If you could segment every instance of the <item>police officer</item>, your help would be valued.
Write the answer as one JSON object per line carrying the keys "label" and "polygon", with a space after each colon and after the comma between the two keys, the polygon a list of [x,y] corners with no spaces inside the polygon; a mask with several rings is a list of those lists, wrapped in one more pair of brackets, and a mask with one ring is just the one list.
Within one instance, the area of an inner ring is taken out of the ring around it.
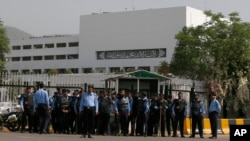
{"label": "police officer", "polygon": [[136,126],[137,128],[136,123],[138,117],[139,111],[143,109],[141,108],[139,108],[143,106],[141,106],[139,107],[138,103],[139,105],[140,93],[138,92],[136,93],[135,93],[130,102],[131,106],[131,113],[130,117],[131,121],[131,131],[130,136],[134,136],[136,132]]}
{"label": "police officer", "polygon": [[149,118],[148,129],[148,135],[150,136],[154,135],[152,136],[158,136],[158,132],[160,117],[160,101],[158,97],[158,94],[153,94],[153,95],[150,106]]}
{"label": "police officer", "polygon": [[98,116],[99,123],[98,130],[98,134],[105,136],[107,134],[108,124],[110,117],[110,108],[111,100],[108,96],[108,92],[107,91],[103,91],[102,93],[101,91],[99,98],[98,97],[99,107],[99,118]]}
{"label": "police officer", "polygon": [[136,124],[136,135],[144,135],[145,138],[147,136],[148,128],[149,111],[149,103],[147,98],[147,94],[146,92],[142,92],[142,94],[140,96],[138,103],[138,114]]}
{"label": "police officer", "polygon": [[75,125],[76,120],[76,116],[74,108],[75,103],[77,96],[79,93],[79,91],[78,90],[74,90],[74,93],[73,91],[72,96],[69,96],[69,123],[70,133],[73,134],[75,133],[76,129],[76,123]]}
{"label": "police officer", "polygon": [[41,134],[46,133],[47,127],[49,120],[49,100],[48,93],[45,89],[44,91],[44,85],[45,84],[41,83],[39,85],[39,90],[35,92],[35,94],[33,98],[33,111],[38,113],[37,114],[37,115],[39,119],[39,128],[40,126],[39,131],[40,129],[39,133]]}
{"label": "police officer", "polygon": [[182,138],[186,137],[184,135],[184,121],[186,117],[187,113],[187,107],[186,109],[187,103],[185,99],[183,99],[183,93],[181,92],[178,93],[178,98],[174,100],[172,110],[172,115],[174,118],[174,124],[173,133],[173,137],[178,137],[177,132],[177,127],[179,123],[179,128],[181,136]]}
{"label": "police officer", "polygon": [[122,132],[124,136],[127,136],[128,135],[127,130],[128,132],[128,125],[127,127],[128,120],[128,116],[130,116],[130,105],[128,97],[126,95],[125,89],[122,89],[119,94],[120,95],[116,98],[115,102],[115,106],[116,114],[119,118],[119,122],[121,127],[121,132]]}
{"label": "police officer", "polygon": [[212,136],[208,138],[212,139],[216,139],[217,137],[218,120],[218,117],[221,111],[221,106],[219,102],[216,98],[216,94],[214,93],[212,93],[211,96],[211,101],[209,107],[209,115],[210,125],[212,133]]}
{"label": "police officer", "polygon": [[198,124],[198,127],[200,138],[204,138],[203,133],[203,119],[205,112],[204,105],[201,101],[200,99],[199,101],[199,94],[197,93],[195,93],[195,96],[193,100],[191,101],[190,106],[190,114],[192,121],[192,133],[190,137],[190,138],[194,138],[195,136],[195,132],[197,124]]}
{"label": "police officer", "polygon": [[161,107],[160,111],[161,109],[160,114],[160,124],[161,130],[160,128],[161,132],[161,136],[163,137],[166,137],[165,133],[166,125],[166,113],[167,105],[167,101],[168,100],[164,99],[164,95],[162,94],[160,94],[160,103]]}
{"label": "police officer", "polygon": [[34,132],[33,131],[33,95],[31,87],[26,87],[25,92],[21,95],[20,102],[21,107],[22,111],[22,122],[21,133],[25,132],[25,127],[27,123],[27,117],[28,119],[28,128],[30,133]]}
{"label": "police officer", "polygon": [[78,93],[76,97],[76,99],[74,105],[74,109],[76,117],[76,123],[75,121],[76,127],[76,133],[78,134],[82,134],[82,129],[83,123],[82,121],[83,117],[80,117],[84,115],[80,114],[80,109],[79,109],[82,96],[82,93],[84,92],[77,90],[76,92]]}
{"label": "police officer", "polygon": [[98,115],[99,108],[98,105],[98,98],[96,94],[93,90],[94,90],[94,86],[92,85],[88,85],[88,91],[83,94],[81,99],[80,106],[80,112],[82,112],[83,116],[83,133],[82,137],[86,138],[87,133],[88,134],[88,138],[94,138],[91,135],[91,134],[93,131],[95,123],[95,115]]}
{"label": "police officer", "polygon": [[166,115],[166,124],[168,136],[171,136],[171,126],[173,130],[174,124],[174,119],[172,115],[172,113],[173,99],[171,95],[169,95],[167,96],[167,100]]}

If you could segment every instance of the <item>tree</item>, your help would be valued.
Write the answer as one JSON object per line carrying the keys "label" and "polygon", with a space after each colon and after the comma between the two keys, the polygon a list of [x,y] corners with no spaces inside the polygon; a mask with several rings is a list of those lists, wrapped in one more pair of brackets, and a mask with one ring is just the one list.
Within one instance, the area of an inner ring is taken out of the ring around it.
{"label": "tree", "polygon": [[177,43],[173,59],[170,65],[171,72],[178,76],[198,80],[204,80],[208,85],[208,92],[216,92],[220,99],[225,100],[230,103],[230,102],[234,103],[234,107],[235,111],[242,109],[246,109],[249,99],[249,92],[247,80],[248,80],[250,75],[249,71],[250,61],[250,23],[242,22],[237,12],[229,13],[229,19],[225,19],[225,16],[220,13],[215,14],[210,11],[205,11],[208,21],[201,25],[196,27],[183,27],[182,31],[176,35]]}
{"label": "tree", "polygon": [[5,27],[4,29],[3,24],[1,20],[0,21],[0,72],[3,72],[1,71],[5,68],[4,67],[6,60],[4,54],[9,52],[10,48],[9,50],[9,40],[6,34]]}
{"label": "tree", "polygon": [[165,61],[161,61],[160,64],[160,66],[158,70],[158,73],[163,75],[167,75],[169,72],[169,63]]}

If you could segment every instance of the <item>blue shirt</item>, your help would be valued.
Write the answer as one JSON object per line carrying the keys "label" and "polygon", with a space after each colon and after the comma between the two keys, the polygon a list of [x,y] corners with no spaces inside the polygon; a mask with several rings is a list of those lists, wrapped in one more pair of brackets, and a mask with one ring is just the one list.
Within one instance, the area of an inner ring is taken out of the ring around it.
{"label": "blue shirt", "polygon": [[211,100],[209,108],[209,112],[215,112],[213,111],[220,113],[221,111],[221,106],[218,100],[216,99],[212,100]]}
{"label": "blue shirt", "polygon": [[95,107],[97,113],[98,111],[98,107],[99,109],[98,105],[98,101],[96,93],[91,92],[90,94],[87,92],[83,94],[81,99],[80,106],[80,111],[82,111],[85,109],[83,108],[84,106],[89,107]]}
{"label": "blue shirt", "polygon": [[34,104],[33,109],[35,112],[35,108],[36,110],[38,104],[47,104],[48,108],[49,106],[49,99],[47,91],[43,90],[44,89],[39,89],[39,90],[35,92],[33,99],[33,106]]}
{"label": "blue shirt", "polygon": [[148,113],[150,111],[149,108],[149,103],[147,97],[144,97],[143,99],[143,103],[144,113]]}

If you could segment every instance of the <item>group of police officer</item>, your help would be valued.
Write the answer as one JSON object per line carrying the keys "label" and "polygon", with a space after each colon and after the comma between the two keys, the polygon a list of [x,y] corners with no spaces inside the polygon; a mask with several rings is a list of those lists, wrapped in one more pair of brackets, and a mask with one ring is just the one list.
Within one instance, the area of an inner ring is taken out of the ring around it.
{"label": "group of police officer", "polygon": [[[109,134],[113,135],[134,136],[160,136],[165,137],[165,129],[167,129],[167,136],[178,137],[177,132],[178,126],[179,124],[180,136],[184,138],[184,121],[187,114],[187,103],[183,98],[183,92],[178,92],[178,98],[173,99],[171,95],[165,96],[162,94],[153,94],[150,100],[146,97],[149,95],[145,92],[135,92],[137,93],[127,92],[124,88],[117,93],[110,93],[106,91],[100,91],[97,95],[94,91],[93,85],[89,85],[87,91],[82,92],[81,90],[75,89],[71,95],[69,89],[58,89],[50,99],[49,104],[50,114],[48,118],[51,122],[47,126],[47,133],[50,133],[49,128],[51,124],[54,133],[75,134],[81,134],[83,138],[87,137],[92,139],[92,134],[105,135]],[[36,112],[34,112],[34,98],[36,93],[33,94],[31,88],[27,87],[21,96],[20,103],[23,112],[22,117],[22,125],[21,132],[25,131],[26,122],[28,125],[28,129],[30,133],[39,131],[38,120]],[[193,129],[194,130],[197,122],[199,126],[200,136],[202,139],[203,137],[202,129],[203,131],[202,123],[204,111],[204,107],[201,101],[197,97],[192,101],[190,109],[192,117]],[[190,137],[194,137],[194,131]],[[160,131],[158,135],[158,130]]]}

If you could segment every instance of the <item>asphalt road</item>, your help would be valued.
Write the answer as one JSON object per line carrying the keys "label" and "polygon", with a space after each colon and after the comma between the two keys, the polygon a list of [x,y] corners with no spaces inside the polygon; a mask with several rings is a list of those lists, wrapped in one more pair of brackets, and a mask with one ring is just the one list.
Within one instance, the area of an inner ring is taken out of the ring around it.
{"label": "asphalt road", "polygon": [[12,132],[1,132],[0,130],[0,141],[81,141],[86,140],[105,141],[150,141],[154,140],[161,141],[192,141],[196,140],[200,141],[209,141],[213,140],[220,141],[229,141],[229,135],[218,135],[218,138],[216,139],[208,139],[209,135],[205,135],[204,137],[206,137],[203,139],[199,138],[198,134],[196,137],[197,138],[188,138],[187,134],[186,137],[187,138],[173,137],[142,137],[132,136],[134,137],[128,136],[93,136],[93,138],[92,139],[86,138],[80,138],[80,135],[76,135],[56,134],[41,134],[33,133],[31,134],[27,132],[28,133]]}

